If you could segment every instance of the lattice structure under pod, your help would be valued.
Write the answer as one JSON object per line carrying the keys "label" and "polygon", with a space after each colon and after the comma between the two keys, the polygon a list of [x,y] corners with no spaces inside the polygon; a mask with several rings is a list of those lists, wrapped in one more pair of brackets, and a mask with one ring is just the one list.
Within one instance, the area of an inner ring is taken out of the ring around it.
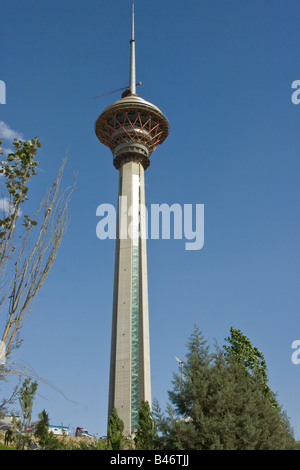
{"label": "lattice structure under pod", "polygon": [[107,107],[98,118],[95,125],[95,132],[101,142],[110,148],[114,156],[114,165],[118,170],[127,157],[132,158],[133,153],[136,153],[136,158],[140,160],[145,170],[150,164],[149,157],[156,147],[162,143],[168,135],[169,131],[169,125],[168,121],[161,111],[155,106],[136,95],[130,94],[120,100]]}

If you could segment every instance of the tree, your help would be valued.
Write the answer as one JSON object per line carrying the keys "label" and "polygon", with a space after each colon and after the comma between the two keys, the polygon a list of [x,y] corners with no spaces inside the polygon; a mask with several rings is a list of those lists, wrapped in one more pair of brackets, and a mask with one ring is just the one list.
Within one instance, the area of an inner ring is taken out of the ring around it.
{"label": "tree", "polygon": [[149,450],[153,449],[156,433],[155,423],[153,419],[149,403],[148,401],[142,401],[139,408],[138,415],[138,429],[135,436],[134,440],[135,444],[135,448],[138,450]]}
{"label": "tree", "polygon": [[23,421],[22,419],[22,431],[26,431],[27,426],[30,424],[33,404],[33,402],[38,385],[36,381],[32,381],[30,378],[26,378],[23,382],[22,386],[19,393],[19,401],[21,409]]}
{"label": "tree", "polygon": [[[1,162],[0,171],[7,195],[3,197],[3,213],[0,219],[0,312],[3,318],[1,325],[2,332],[0,345],[5,345],[6,359],[10,356],[11,352],[20,345],[20,331],[30,311],[38,291],[45,281],[59,249],[67,227],[68,221],[67,210],[71,195],[75,185],[61,192],[60,187],[66,161],[65,157],[52,185],[46,192],[33,215],[22,214],[24,203],[28,198],[30,181],[37,174],[36,169],[39,162],[35,158],[38,149],[41,145],[37,138],[28,141],[14,140],[14,152],[8,154],[7,159]],[[0,365],[2,379],[5,374],[16,373],[16,364],[7,361]]]}
{"label": "tree", "polygon": [[45,410],[44,410],[38,414],[38,420],[35,424],[35,430],[34,434],[35,436],[38,440],[38,442],[42,449],[45,449],[46,445],[49,435],[49,417]]}
{"label": "tree", "polygon": [[188,349],[183,369],[183,383],[181,387],[181,376],[174,373],[173,390],[168,393],[172,406],[172,411],[166,419],[162,414],[157,421],[158,430],[162,436],[160,442],[161,448],[188,450],[192,449],[203,450],[257,450],[284,449],[293,448],[294,444],[293,434],[285,414],[279,409],[275,408],[265,396],[263,384],[260,374],[255,370],[250,375],[242,362],[232,355],[216,346],[215,351],[211,353],[199,329],[195,327],[187,345]]}
{"label": "tree", "polygon": [[228,357],[232,355],[238,361],[242,363],[247,371],[251,374],[256,374],[260,379],[262,383],[263,391],[265,395],[272,405],[278,408],[279,406],[274,393],[268,386],[267,365],[263,353],[253,346],[250,340],[239,330],[234,327],[231,327],[230,332],[230,336],[224,339],[229,343],[229,346],[224,345],[225,355]]}
{"label": "tree", "polygon": [[53,433],[49,431],[49,426],[50,420],[47,412],[44,410],[38,414],[38,420],[35,424],[35,430],[34,435],[37,440],[41,450],[60,450],[65,448],[64,443],[57,438]]}
{"label": "tree", "polygon": [[174,416],[174,410],[169,402],[167,403],[166,410],[166,414],[162,411],[157,399],[154,399],[153,404],[153,409],[152,413],[155,424],[156,431],[154,443],[154,448],[157,450],[172,450],[180,448],[178,441],[177,421]]}
{"label": "tree", "polygon": [[119,417],[116,409],[114,408],[109,418],[108,434],[107,438],[108,442],[108,449],[111,450],[122,450],[124,447],[124,438],[123,434],[124,428],[124,423]]}
{"label": "tree", "polygon": [[44,410],[38,414],[38,420],[35,424],[35,428],[34,435],[38,442],[39,446],[41,450],[63,450],[68,449],[68,445],[64,441],[59,439],[54,435],[52,431],[49,431],[49,426],[50,420],[47,412]]}

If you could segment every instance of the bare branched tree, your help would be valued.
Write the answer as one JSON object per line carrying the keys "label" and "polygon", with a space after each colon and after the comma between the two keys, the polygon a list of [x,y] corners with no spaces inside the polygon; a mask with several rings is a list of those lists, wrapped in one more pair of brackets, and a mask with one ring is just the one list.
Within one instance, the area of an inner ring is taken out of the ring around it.
{"label": "bare branched tree", "polygon": [[[29,180],[36,174],[36,166],[40,163],[34,159],[40,144],[36,137],[33,141],[14,141],[15,152],[9,154],[6,161],[2,161],[0,171],[9,196],[2,196],[3,210],[3,217],[0,222],[0,337],[5,349],[5,357],[8,358],[13,350],[20,345],[20,331],[30,312],[38,291],[45,281],[58,252],[68,224],[68,215],[67,210],[71,195],[75,187],[75,177],[74,184],[61,192],[61,182],[67,158],[63,160],[55,180],[42,199],[34,215],[21,215],[21,208],[27,197]],[[6,376],[10,365],[6,363],[6,370],[1,370]],[[14,367],[12,373],[16,372]]]}

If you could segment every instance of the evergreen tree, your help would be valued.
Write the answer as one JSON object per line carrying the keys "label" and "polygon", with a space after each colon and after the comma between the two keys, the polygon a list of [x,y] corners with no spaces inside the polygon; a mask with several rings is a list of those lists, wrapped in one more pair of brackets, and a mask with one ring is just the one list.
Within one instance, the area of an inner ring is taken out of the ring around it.
{"label": "evergreen tree", "polygon": [[123,450],[124,446],[124,438],[123,434],[124,428],[124,423],[119,417],[116,409],[114,408],[111,415],[109,419],[108,434],[107,438],[108,440],[108,449],[111,450]]}
{"label": "evergreen tree", "polygon": [[30,425],[33,403],[33,401],[38,385],[36,381],[32,382],[30,378],[28,378],[23,381],[23,383],[19,393],[19,401],[21,408],[23,419],[22,424],[23,431],[26,429],[26,425]]}
{"label": "evergreen tree", "polygon": [[243,362],[238,360],[234,355],[217,347],[212,355],[199,329],[195,327],[187,345],[188,350],[183,369],[183,375],[184,379],[182,385],[180,375],[174,373],[173,390],[168,393],[173,409],[169,409],[167,418],[155,409],[155,415],[160,436],[159,444],[160,448],[188,450],[192,449],[205,450],[233,450],[284,449],[293,448],[294,440],[288,421],[282,411],[271,404],[270,400],[266,399],[265,390],[260,371],[255,367],[250,375]]}
{"label": "evergreen tree", "polygon": [[47,413],[44,409],[38,416],[38,421],[35,425],[35,432],[34,434],[37,439],[41,449],[44,450],[58,450],[64,448],[63,442],[59,440],[56,436],[54,436],[53,432],[49,432],[49,427],[50,421]]}
{"label": "evergreen tree", "polygon": [[152,415],[149,403],[148,401],[142,401],[139,408],[138,415],[138,429],[134,440],[135,444],[135,448],[138,450],[149,450],[153,449],[154,442],[155,438],[155,424]]}
{"label": "evergreen tree", "polygon": [[180,448],[178,436],[179,432],[178,425],[179,421],[175,419],[174,414],[174,410],[169,402],[166,408],[166,413],[163,413],[157,400],[153,400],[153,416],[155,423],[156,429],[157,431],[155,435],[154,446],[156,450],[172,450]]}
{"label": "evergreen tree", "polygon": [[48,415],[44,409],[38,416],[39,421],[36,423],[35,428],[35,432],[34,434],[42,448],[43,449],[45,448],[49,431],[49,419]]}

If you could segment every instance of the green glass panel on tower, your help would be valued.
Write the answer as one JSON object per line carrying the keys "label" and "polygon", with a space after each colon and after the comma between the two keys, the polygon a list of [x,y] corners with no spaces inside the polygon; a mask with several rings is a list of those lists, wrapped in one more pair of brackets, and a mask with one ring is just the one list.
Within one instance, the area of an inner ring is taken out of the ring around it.
{"label": "green glass panel on tower", "polygon": [[139,191],[140,185],[139,176],[133,173],[132,196],[132,277],[132,343],[131,347],[132,351],[132,364],[131,395],[131,415],[132,429],[137,429],[138,425],[139,390],[139,313],[140,309],[139,300],[139,270],[140,266],[139,253],[140,248],[139,237],[139,216],[140,198]]}

